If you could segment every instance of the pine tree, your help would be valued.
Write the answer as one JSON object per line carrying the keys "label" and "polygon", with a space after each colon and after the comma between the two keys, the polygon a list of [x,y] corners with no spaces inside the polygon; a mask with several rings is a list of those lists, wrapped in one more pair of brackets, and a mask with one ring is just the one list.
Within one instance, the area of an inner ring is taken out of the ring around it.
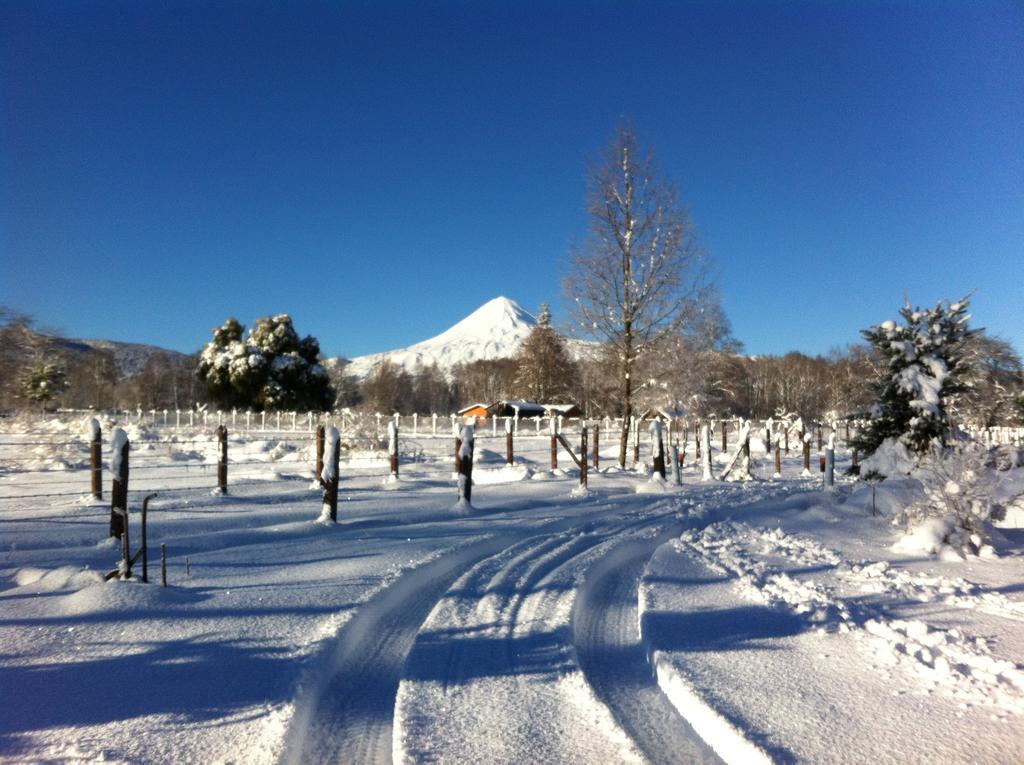
{"label": "pine tree", "polygon": [[543,304],[537,324],[524,341],[515,358],[515,395],[525,399],[546,403],[561,403],[569,400],[575,382],[578,378],[578,369],[568,353],[563,338],[551,326],[551,313],[547,304]]}
{"label": "pine tree", "polygon": [[54,363],[39,361],[29,370],[23,380],[23,392],[26,398],[45,407],[48,402],[65,392],[68,386],[64,370]]}
{"label": "pine tree", "polygon": [[203,350],[196,373],[205,385],[207,399],[224,408],[250,408],[258,411],[303,410],[326,410],[331,408],[335,397],[327,371],[318,361],[320,350],[318,341],[310,335],[300,340],[288,313],[259,319],[246,339],[242,340],[244,327],[233,317],[213,332],[213,339]]}
{"label": "pine tree", "polygon": [[923,310],[906,304],[900,311],[903,324],[890,320],[861,332],[877,353],[880,361],[878,378],[871,385],[875,400],[868,413],[869,425],[859,433],[855,446],[866,454],[872,453],[888,438],[899,439],[910,451],[921,454],[928,451],[934,440],[945,446],[951,422],[948,411],[950,399],[965,390],[964,376],[968,369],[966,345],[976,332],[967,328],[969,299],[965,298],[956,303],[940,302],[933,309]]}

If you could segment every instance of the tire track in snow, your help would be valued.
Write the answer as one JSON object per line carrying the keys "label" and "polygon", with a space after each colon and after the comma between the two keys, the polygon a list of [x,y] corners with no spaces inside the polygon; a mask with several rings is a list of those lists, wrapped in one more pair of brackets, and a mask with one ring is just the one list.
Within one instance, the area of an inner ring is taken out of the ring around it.
{"label": "tire track in snow", "polygon": [[657,685],[646,651],[639,638],[638,597],[639,580],[645,565],[658,546],[681,533],[684,524],[673,524],[655,537],[628,541],[618,545],[591,568],[578,594],[573,610],[573,627],[576,648],[584,674],[598,697],[608,706],[616,720],[630,736],[646,758],[653,763],[707,762],[720,763],[720,759],[679,714]]}
{"label": "tire track in snow", "polygon": [[404,664],[417,634],[428,614],[459,576],[484,559],[530,540],[573,529],[590,528],[606,516],[622,517],[622,509],[609,508],[585,519],[574,517],[529,528],[505,532],[454,551],[408,572],[363,605],[340,632],[328,664],[300,694],[279,761],[288,765],[310,762],[392,763],[393,720],[395,700]]}
{"label": "tire track in snow", "polygon": [[678,513],[674,503],[668,513],[634,515],[549,537],[537,536],[484,560],[462,575],[428,617],[410,654],[396,709],[396,761],[553,762],[636,761],[637,748],[586,683],[573,645],[572,616],[579,580],[606,548],[624,535],[662,527]]}

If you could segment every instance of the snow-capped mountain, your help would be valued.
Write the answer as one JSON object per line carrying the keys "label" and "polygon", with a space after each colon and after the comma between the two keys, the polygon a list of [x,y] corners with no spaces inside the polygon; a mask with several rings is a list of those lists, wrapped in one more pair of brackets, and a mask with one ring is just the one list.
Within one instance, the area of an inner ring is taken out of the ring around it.
{"label": "snow-capped mountain", "polygon": [[378,362],[387,359],[411,372],[419,365],[437,364],[446,373],[459,363],[512,357],[536,324],[536,318],[508,297],[498,297],[486,303],[443,333],[405,348],[353,358],[345,373],[361,378],[366,377]]}

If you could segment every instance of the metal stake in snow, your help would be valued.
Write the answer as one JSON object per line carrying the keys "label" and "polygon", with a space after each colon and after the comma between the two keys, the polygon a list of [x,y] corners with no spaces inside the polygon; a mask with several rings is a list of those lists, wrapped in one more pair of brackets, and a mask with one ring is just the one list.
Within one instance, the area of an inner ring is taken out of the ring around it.
{"label": "metal stake in snow", "polygon": [[388,450],[390,461],[391,476],[397,479],[399,474],[398,444],[399,430],[397,423],[393,420],[388,423]]}
{"label": "metal stake in snow", "polygon": [[339,476],[340,446],[340,435],[336,427],[332,426],[326,431],[325,456],[325,463],[319,478],[324,489],[322,505],[321,519],[325,521],[328,517],[333,523],[337,521],[338,490]]}
{"label": "metal stake in snow", "polygon": [[111,513],[109,535],[113,537],[121,538],[126,528],[127,498],[129,471],[129,441],[124,429],[116,428],[113,434],[111,445],[112,456],[110,468],[113,475]]}
{"label": "metal stake in snow", "polygon": [[664,453],[664,445],[662,433],[662,423],[660,419],[655,419],[652,423],[650,429],[652,439],[653,461],[653,471],[660,476],[663,481],[666,477],[666,471]]}
{"label": "metal stake in snow", "polygon": [[474,427],[468,424],[462,427],[459,450],[459,472],[458,481],[459,505],[471,505],[474,444]]}
{"label": "metal stake in snow", "polygon": [[91,466],[91,488],[92,494],[95,499],[102,499],[102,458],[101,454],[102,446],[102,435],[100,425],[96,418],[91,418],[90,424],[91,430],[91,442],[90,446]]}

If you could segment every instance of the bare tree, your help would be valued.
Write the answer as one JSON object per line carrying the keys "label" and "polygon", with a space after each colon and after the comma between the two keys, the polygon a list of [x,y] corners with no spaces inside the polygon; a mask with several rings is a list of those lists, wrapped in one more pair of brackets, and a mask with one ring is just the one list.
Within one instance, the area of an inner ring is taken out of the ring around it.
{"label": "bare tree", "polygon": [[674,185],[660,175],[652,154],[642,151],[632,130],[623,125],[589,171],[588,210],[591,230],[583,245],[572,254],[570,271],[563,285],[582,331],[602,337],[612,348],[618,365],[623,421],[620,443],[619,465],[625,465],[630,417],[633,413],[634,373],[638,361],[664,339],[677,334],[698,315],[707,294],[707,258],[697,244],[694,228],[686,211],[678,202]]}

